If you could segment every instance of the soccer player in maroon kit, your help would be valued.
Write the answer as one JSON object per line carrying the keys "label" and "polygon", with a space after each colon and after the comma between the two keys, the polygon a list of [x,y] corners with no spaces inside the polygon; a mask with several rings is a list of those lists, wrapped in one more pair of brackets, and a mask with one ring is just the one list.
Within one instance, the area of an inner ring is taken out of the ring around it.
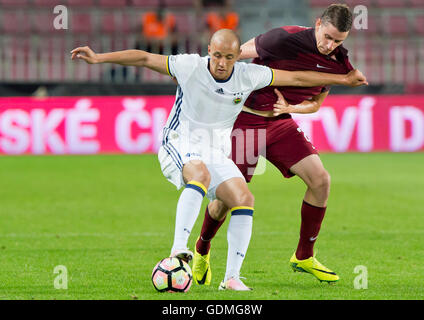
{"label": "soccer player in maroon kit", "polygon": [[[304,135],[288,112],[301,113],[311,113],[317,111],[329,92],[329,87],[279,87],[280,92],[271,86],[254,92],[250,95],[233,127],[233,134],[243,132],[245,137],[248,130],[255,131],[255,143],[240,143],[233,138],[232,158],[249,183],[257,163],[249,163],[246,154],[262,154],[280,170],[284,177],[289,178],[296,174],[306,183],[307,189],[301,207],[301,218],[300,237],[297,248],[290,261],[290,266],[296,271],[311,273],[320,281],[333,282],[340,280],[338,275],[318,262],[314,255],[313,250],[326,210],[330,187],[330,175],[325,169],[315,148]],[[295,26],[288,26],[274,29],[246,42],[242,47],[241,59],[255,58],[252,62],[274,68],[293,71],[298,70],[324,71],[330,73],[344,74],[354,69],[349,62],[346,49],[342,45],[352,26],[352,14],[346,5],[336,4],[328,7],[317,21],[314,28]],[[221,201],[216,200],[208,204],[200,236],[197,241],[193,265],[193,279],[200,284],[210,284],[211,272],[209,262],[210,252],[210,242],[224,221],[228,210]],[[266,129],[266,141],[262,145],[256,129]],[[240,153],[245,156],[240,162]],[[254,146],[254,150],[248,149]]]}

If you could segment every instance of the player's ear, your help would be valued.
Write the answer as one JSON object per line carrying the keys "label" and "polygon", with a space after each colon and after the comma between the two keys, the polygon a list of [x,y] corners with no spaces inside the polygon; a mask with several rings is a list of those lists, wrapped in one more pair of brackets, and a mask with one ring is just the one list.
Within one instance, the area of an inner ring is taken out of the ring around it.
{"label": "player's ear", "polygon": [[208,47],[208,55],[210,55],[211,49],[209,44]]}
{"label": "player's ear", "polygon": [[319,17],[316,21],[315,25],[315,29],[318,29],[321,25],[321,20]]}

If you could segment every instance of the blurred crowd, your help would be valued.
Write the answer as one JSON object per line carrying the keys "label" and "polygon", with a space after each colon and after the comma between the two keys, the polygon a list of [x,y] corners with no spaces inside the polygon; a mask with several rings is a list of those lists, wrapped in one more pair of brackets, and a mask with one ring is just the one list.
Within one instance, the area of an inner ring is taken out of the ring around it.
{"label": "blurred crowd", "polygon": [[[137,82],[141,81],[166,82],[171,80],[138,68],[125,68],[103,65],[99,65],[88,68],[80,64],[70,63],[68,52],[77,46],[88,45],[96,52],[105,52],[136,48],[166,55],[180,53],[198,53],[203,56],[207,54],[207,44],[212,33],[218,29],[225,28],[236,30],[244,41],[277,26],[299,24],[312,26],[317,18],[330,3],[338,1],[326,0],[167,0],[0,0],[0,82],[84,82]],[[356,5],[365,4],[368,10],[366,30],[353,28],[345,43],[354,65],[366,72],[370,82],[376,84],[407,85],[409,91],[420,91],[424,81],[424,0],[343,0],[353,9]],[[68,26],[66,30],[54,28],[53,23],[59,15],[52,10],[59,2],[67,8]]]}
{"label": "blurred crowd", "polygon": [[[163,54],[166,42],[170,45],[170,54],[178,54],[180,39],[178,37],[182,30],[179,30],[175,14],[167,8],[165,1],[161,0],[156,10],[152,11],[144,12],[141,17],[141,35],[136,44],[136,48],[145,50],[156,53]],[[233,9],[231,0],[192,0],[195,11],[195,15],[197,35],[197,50],[200,54],[209,41],[210,36],[219,29],[226,28],[238,31],[239,25],[239,16]],[[186,39],[184,51],[190,51],[190,39]]]}

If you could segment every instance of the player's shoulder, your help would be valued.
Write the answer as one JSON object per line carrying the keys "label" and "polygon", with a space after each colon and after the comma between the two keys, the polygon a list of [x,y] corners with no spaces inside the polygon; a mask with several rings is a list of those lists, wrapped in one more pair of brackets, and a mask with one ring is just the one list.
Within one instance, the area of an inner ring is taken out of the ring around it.
{"label": "player's shoulder", "polygon": [[172,55],[168,56],[167,65],[168,71],[171,76],[176,78],[180,81],[182,81],[183,77],[187,78],[196,70],[201,69],[202,58],[197,54],[178,54],[176,55]]}
{"label": "player's shoulder", "polygon": [[182,54],[172,55],[168,56],[168,62],[171,68],[177,68],[182,72],[186,73],[191,71],[196,68],[202,63],[203,59],[199,54],[188,54],[184,53],[186,54]]}
{"label": "player's shoulder", "polygon": [[287,26],[283,26],[279,29],[281,29],[290,34],[294,34],[305,31],[313,29],[310,27],[303,26],[297,25],[289,25]]}
{"label": "player's shoulder", "polygon": [[191,54],[186,53],[182,54],[170,55],[169,58],[171,62],[184,61],[191,61],[196,62],[194,61],[199,61],[203,58],[198,54],[197,53]]}
{"label": "player's shoulder", "polygon": [[264,78],[269,77],[269,75],[273,73],[270,67],[263,65],[252,63],[240,62],[236,62],[235,67],[236,77],[240,83],[251,84],[257,81],[255,80]]}
{"label": "player's shoulder", "polygon": [[267,70],[270,69],[269,67],[255,63],[238,61],[238,62],[235,63],[235,67],[237,72],[242,74],[243,75],[248,75],[253,74],[257,72],[259,72],[263,70]]}
{"label": "player's shoulder", "polygon": [[266,47],[273,46],[277,46],[279,49],[282,44],[287,45],[288,43],[292,43],[292,41],[299,41],[303,42],[308,41],[312,38],[311,33],[313,32],[313,28],[304,26],[294,25],[287,25],[272,29],[266,33],[258,37],[260,43],[266,42],[267,43]]}

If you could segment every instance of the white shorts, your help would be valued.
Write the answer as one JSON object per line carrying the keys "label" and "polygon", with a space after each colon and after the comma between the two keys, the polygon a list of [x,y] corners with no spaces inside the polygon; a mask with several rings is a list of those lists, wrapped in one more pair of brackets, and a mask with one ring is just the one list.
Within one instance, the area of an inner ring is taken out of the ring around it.
{"label": "white shorts", "polygon": [[232,178],[239,177],[244,179],[243,175],[233,161],[225,155],[223,151],[192,142],[186,137],[181,136],[178,132],[165,128],[163,143],[158,152],[158,157],[162,172],[166,179],[176,186],[178,190],[185,185],[182,173],[182,169],[185,163],[194,160],[201,160],[206,166],[209,172],[211,179],[207,194],[206,196],[211,200],[216,199],[216,188],[223,182]]}

